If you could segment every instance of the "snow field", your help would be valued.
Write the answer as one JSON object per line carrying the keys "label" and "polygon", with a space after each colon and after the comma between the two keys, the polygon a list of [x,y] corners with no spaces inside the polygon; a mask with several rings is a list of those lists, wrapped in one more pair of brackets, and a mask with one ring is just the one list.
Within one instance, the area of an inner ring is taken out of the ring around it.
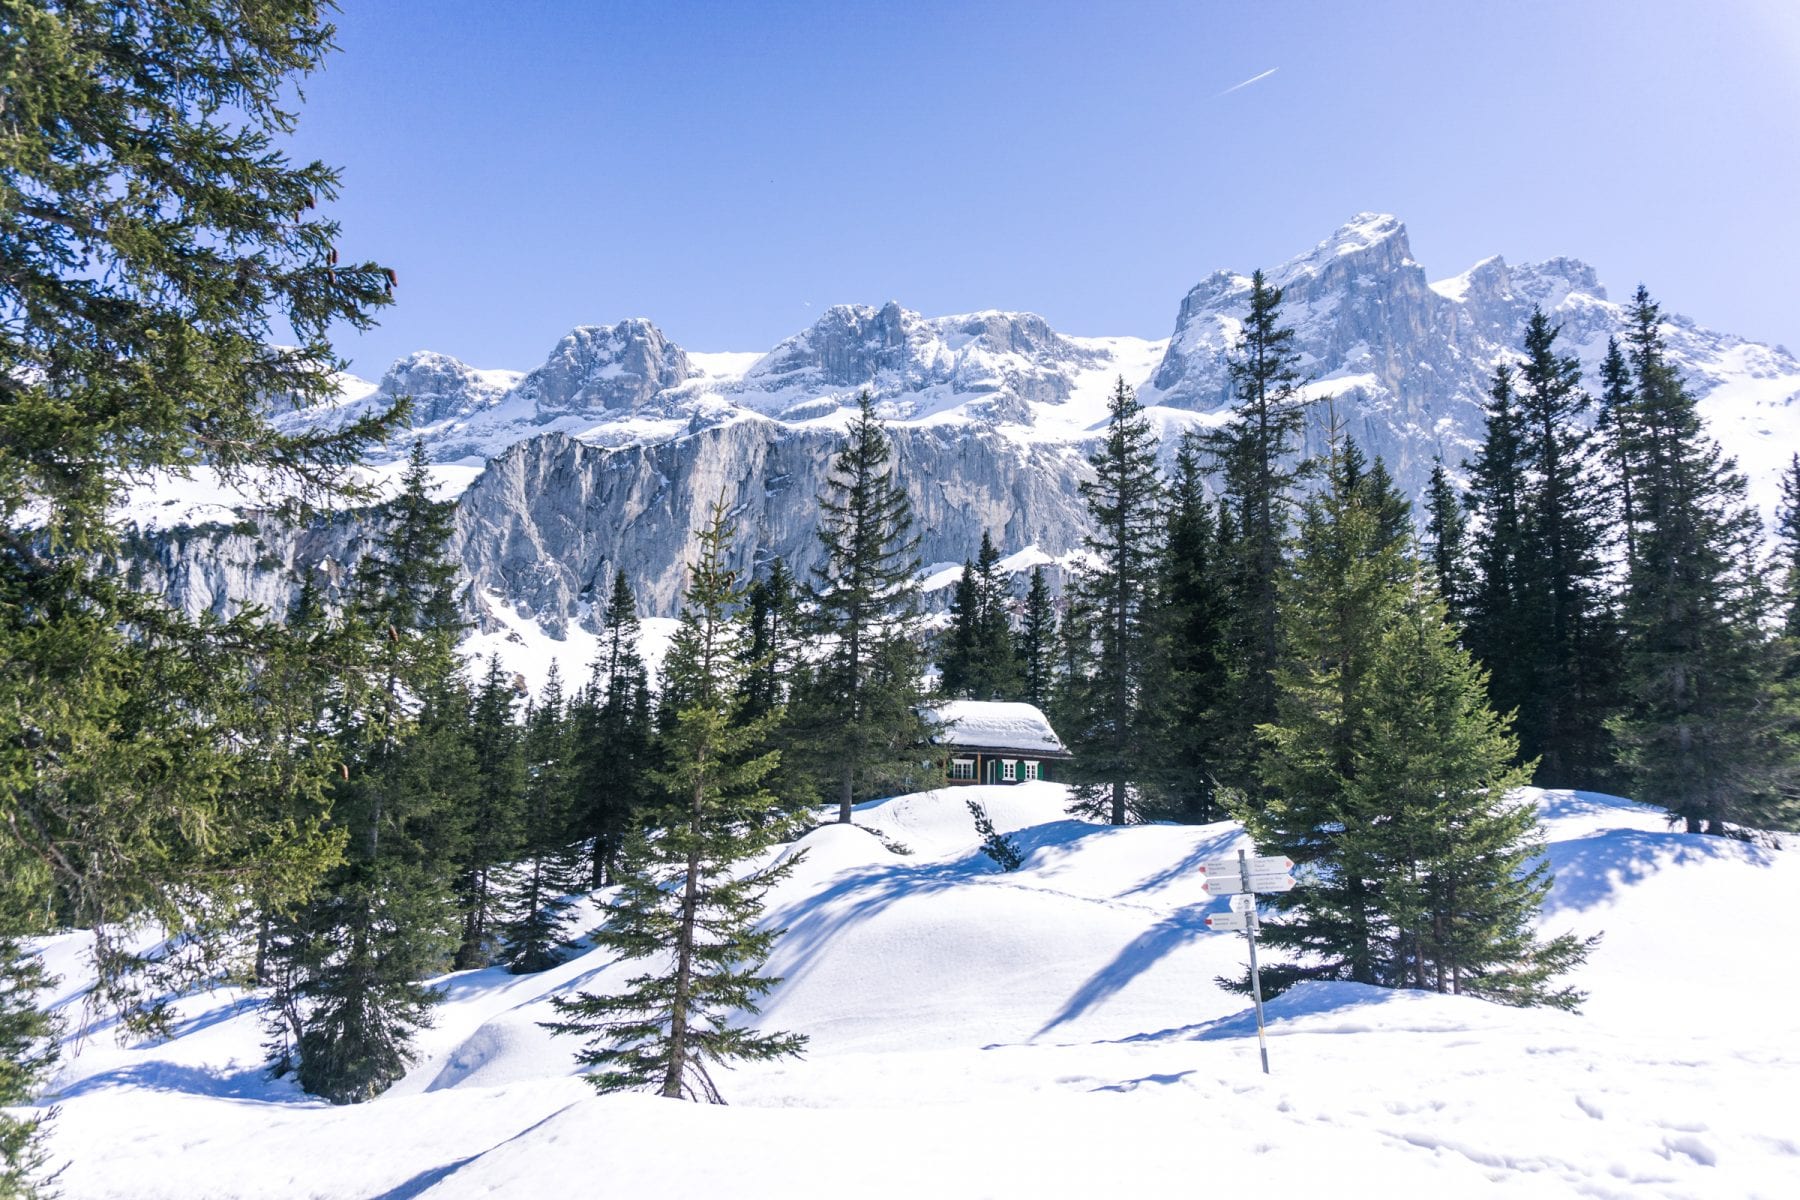
{"label": "snow field", "polygon": [[[121,1045],[97,1029],[63,1070],[53,1143],[68,1197],[460,1197],[654,1194],[667,1197],[1082,1196],[1237,1188],[1357,1196],[1789,1197],[1800,1194],[1800,971],[1785,952],[1799,927],[1800,851],[1670,833],[1658,812],[1590,793],[1539,793],[1557,884],[1544,928],[1607,935],[1575,982],[1592,993],[1583,1015],[1508,1009],[1467,998],[1337,985],[1304,985],[1269,1004],[1271,1077],[1261,1076],[1248,1002],[1213,983],[1244,969],[1243,938],[1206,931],[1197,865],[1240,844],[1236,825],[1104,827],[1068,818],[1060,785],[944,789],[860,806],[857,828],[822,826],[799,842],[805,858],[770,897],[770,919],[788,928],[769,967],[785,977],[756,1023],[811,1036],[806,1058],[721,1072],[728,1108],[709,1109],[638,1095],[597,1097],[573,1073],[572,1044],[540,1029],[556,991],[620,987],[633,970],[588,953],[537,977],[478,970],[445,977],[447,997],[407,1079],[370,1105],[332,1109],[262,1075],[255,1017],[239,994],[220,992],[183,1000],[180,1034],[162,1045]],[[981,853],[963,801],[974,798],[1027,852],[1024,870],[1003,875]],[[69,935],[45,946],[75,1004],[81,938]]]}

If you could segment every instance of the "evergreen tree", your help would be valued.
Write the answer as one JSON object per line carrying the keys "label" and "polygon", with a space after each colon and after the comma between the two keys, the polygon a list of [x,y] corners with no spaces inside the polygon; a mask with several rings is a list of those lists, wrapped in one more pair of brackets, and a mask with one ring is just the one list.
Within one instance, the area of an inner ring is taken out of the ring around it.
{"label": "evergreen tree", "polygon": [[1790,639],[1800,639],[1800,454],[1796,454],[1781,479],[1781,503],[1777,513],[1776,536],[1781,584],[1781,600],[1785,607],[1784,634]]}
{"label": "evergreen tree", "polygon": [[1505,722],[1488,707],[1485,678],[1468,654],[1457,646],[1442,603],[1419,581],[1401,591],[1372,654],[1367,677],[1366,729],[1343,787],[1345,812],[1374,818],[1367,826],[1347,831],[1346,841],[1366,843],[1357,855],[1381,882],[1377,980],[1386,985],[1474,995],[1508,1004],[1575,1008],[1582,993],[1554,981],[1585,959],[1590,943],[1566,934],[1540,942],[1532,929],[1550,883],[1535,803],[1517,794],[1530,772],[1515,765],[1519,749]]}
{"label": "evergreen tree", "polygon": [[1299,957],[1264,974],[1276,991],[1302,978],[1348,979],[1369,984],[1466,992],[1509,1003],[1572,1006],[1580,995],[1550,982],[1583,958],[1587,947],[1569,936],[1539,943],[1531,931],[1547,882],[1533,806],[1507,794],[1525,781],[1511,734],[1486,705],[1482,675],[1456,640],[1404,532],[1386,523],[1380,475],[1361,474],[1334,435],[1326,491],[1305,503],[1283,607],[1286,638],[1296,657],[1281,673],[1280,720],[1264,728],[1270,800],[1246,811],[1246,824],[1260,845],[1310,867],[1307,887],[1273,898],[1280,919],[1264,926],[1264,940]]}
{"label": "evergreen tree", "polygon": [[575,783],[584,817],[586,835],[592,839],[590,886],[596,888],[611,882],[619,852],[649,791],[648,776],[652,761],[653,726],[647,673],[639,649],[641,630],[635,598],[622,570],[616,572],[602,622],[599,656],[595,660],[587,686],[571,714],[575,741]]}
{"label": "evergreen tree", "polygon": [[1753,557],[1759,523],[1745,500],[1746,481],[1703,430],[1694,401],[1665,355],[1658,308],[1641,286],[1633,302],[1631,335],[1636,435],[1628,443],[1637,517],[1636,552],[1627,581],[1625,616],[1629,639],[1626,661],[1626,709],[1610,723],[1636,798],[1668,808],[1692,832],[1725,833],[1729,822],[1765,822],[1774,816],[1771,796],[1791,767],[1773,691],[1774,659],[1761,625],[1770,601]]}
{"label": "evergreen tree", "polygon": [[810,674],[807,620],[801,606],[799,587],[779,556],[772,561],[767,575],[752,582],[748,594],[748,635],[745,690],[749,716],[776,715],[769,737],[770,746],[780,752],[780,761],[768,781],[769,787],[793,813],[812,808],[818,804],[818,782],[805,763],[808,732],[803,706],[795,703],[795,698],[807,692]]}
{"label": "evergreen tree", "polygon": [[[293,84],[322,64],[332,40],[316,6],[204,0],[146,6],[137,0],[23,1],[6,7],[4,104],[0,106],[0,478],[0,875],[22,862],[48,866],[30,892],[0,896],[0,927],[35,934],[44,916],[96,931],[97,1001],[133,1003],[143,995],[126,977],[146,964],[117,937],[117,922],[154,919],[212,971],[258,905],[292,902],[309,891],[337,852],[316,804],[293,821],[270,821],[279,803],[249,790],[277,780],[291,800],[322,795],[326,756],[289,755],[283,783],[259,738],[266,719],[256,683],[284,639],[260,614],[192,622],[105,572],[102,558],[119,545],[113,520],[122,491],[158,470],[184,476],[205,469],[271,498],[290,489],[313,502],[350,494],[348,467],[404,416],[394,412],[327,431],[281,432],[272,422],[271,396],[312,404],[337,393],[331,327],[363,328],[390,297],[392,275],[373,263],[337,262],[338,227],[317,208],[336,197],[338,174],[321,163],[296,165],[276,143],[294,130]],[[33,1152],[6,1127],[9,1163]],[[35,1077],[25,1057],[10,1058],[14,1081]]]}
{"label": "evergreen tree", "polygon": [[1051,706],[1055,674],[1057,634],[1057,616],[1042,565],[1033,569],[1026,598],[1023,623],[1018,644],[1024,697],[1027,702],[1047,712]]}
{"label": "evergreen tree", "polygon": [[1231,421],[1206,435],[1203,445],[1217,463],[1220,491],[1236,527],[1232,536],[1233,557],[1229,571],[1232,599],[1231,656],[1236,668],[1232,703],[1224,709],[1231,721],[1221,744],[1236,752],[1228,767],[1228,781],[1243,788],[1255,784],[1256,726],[1273,718],[1276,692],[1275,671],[1282,657],[1277,592],[1294,491],[1302,469],[1294,461],[1305,425],[1302,379],[1293,330],[1281,324],[1282,289],[1270,286],[1260,270],[1253,275],[1249,307],[1238,347],[1228,362],[1234,405]]}
{"label": "evergreen tree", "polygon": [[1276,898],[1281,922],[1264,926],[1264,941],[1296,955],[1301,961],[1264,972],[1265,985],[1278,990],[1303,977],[1379,983],[1384,877],[1366,834],[1382,815],[1352,806],[1361,797],[1346,785],[1356,776],[1358,755],[1367,747],[1371,689],[1367,681],[1382,634],[1397,605],[1405,569],[1404,541],[1385,535],[1367,489],[1358,486],[1358,468],[1334,428],[1326,462],[1326,488],[1304,501],[1293,558],[1282,591],[1283,636],[1291,657],[1279,673],[1277,720],[1259,729],[1267,747],[1260,761],[1264,800],[1242,806],[1244,823],[1264,852],[1284,854],[1310,873],[1307,889]]}
{"label": "evergreen tree", "polygon": [[1636,435],[1633,385],[1630,367],[1615,338],[1609,337],[1606,354],[1601,367],[1602,390],[1596,423],[1609,473],[1609,484],[1617,489],[1617,510],[1625,547],[1627,568],[1636,560],[1635,529],[1639,518],[1633,486],[1634,447]]}
{"label": "evergreen tree", "polygon": [[740,1059],[763,1060],[800,1054],[806,1039],[792,1033],[764,1033],[742,1025],[738,1014],[757,1012],[757,1000],[780,980],[758,973],[780,931],[756,927],[767,889],[793,866],[794,859],[744,872],[742,864],[768,850],[790,832],[775,797],[762,788],[777,756],[763,748],[771,717],[747,718],[743,687],[744,593],[727,564],[733,532],[722,503],[714,505],[691,572],[680,628],[671,647],[663,693],[684,697],[668,735],[668,766],[656,776],[667,800],[658,837],[632,836],[619,892],[595,941],[625,958],[653,963],[617,994],[582,993],[552,1001],[563,1019],[546,1027],[590,1039],[578,1056],[599,1091],[652,1088],[665,1097],[721,1102],[709,1065]]}
{"label": "evergreen tree", "polygon": [[1133,392],[1120,378],[1111,397],[1106,437],[1089,460],[1096,477],[1080,484],[1094,530],[1083,540],[1094,565],[1077,583],[1089,621],[1068,623],[1092,638],[1090,674],[1066,707],[1064,736],[1074,757],[1066,773],[1074,785],[1076,811],[1105,816],[1113,825],[1125,824],[1130,814],[1130,789],[1148,778],[1150,731],[1142,694],[1152,650],[1148,621],[1154,599],[1153,567],[1159,553],[1161,485],[1154,457],[1154,433]]}
{"label": "evergreen tree", "polygon": [[1009,582],[999,568],[1001,556],[990,535],[984,532],[978,558],[973,562],[966,561],[950,605],[951,624],[943,639],[939,689],[947,695],[981,700],[1010,699],[1018,695],[1023,685],[1011,628],[1011,594]]}
{"label": "evergreen tree", "polygon": [[371,1099],[400,1078],[413,1058],[411,1041],[440,995],[418,982],[444,969],[454,948],[457,910],[445,876],[459,849],[457,815],[468,801],[473,765],[466,739],[469,699],[459,675],[455,647],[463,626],[454,603],[455,562],[447,556],[452,503],[433,500],[422,448],[416,443],[398,494],[380,508],[381,539],[362,562],[354,587],[354,618],[372,635],[366,685],[343,697],[345,779],[333,792],[332,823],[347,835],[346,860],[300,919],[312,948],[301,955],[310,968],[295,988],[300,1016],[298,1079],[305,1090],[341,1104]]}
{"label": "evergreen tree", "polygon": [[1468,560],[1468,538],[1467,521],[1460,496],[1451,482],[1440,456],[1435,460],[1428,487],[1426,505],[1429,560],[1435,585],[1446,606],[1449,619],[1459,629],[1466,626],[1474,584]]}
{"label": "evergreen tree", "polygon": [[1467,646],[1489,673],[1491,698],[1498,712],[1513,713],[1534,681],[1527,661],[1512,650],[1530,639],[1529,614],[1525,600],[1522,480],[1524,471],[1522,436],[1511,368],[1503,363],[1495,372],[1487,406],[1483,444],[1474,462],[1464,463],[1472,482],[1464,502],[1477,517],[1473,537],[1474,580],[1465,632]]}
{"label": "evergreen tree", "polygon": [[559,963],[570,946],[568,931],[573,918],[574,894],[584,890],[589,880],[581,856],[575,801],[573,732],[556,663],[552,662],[543,691],[526,718],[522,749],[524,772],[520,834],[523,859],[504,875],[504,896],[508,914],[500,932],[500,958],[515,975],[539,972]]}
{"label": "evergreen tree", "polygon": [[834,458],[821,504],[819,534],[826,560],[817,570],[813,597],[821,633],[830,643],[807,698],[821,775],[833,778],[841,823],[851,822],[853,803],[890,787],[906,787],[930,775],[929,729],[920,714],[922,664],[918,650],[917,558],[910,503],[904,490],[890,476],[891,446],[865,391],[843,447]]}
{"label": "evergreen tree", "polygon": [[1541,310],[1535,308],[1525,328],[1525,360],[1519,371],[1520,466],[1524,467],[1518,569],[1523,638],[1505,651],[1519,659],[1527,687],[1519,694],[1496,697],[1502,708],[1518,708],[1518,732],[1523,754],[1540,760],[1537,781],[1552,786],[1597,786],[1603,782],[1612,753],[1603,724],[1613,705],[1617,644],[1605,589],[1603,551],[1609,517],[1585,418],[1592,402],[1579,387],[1579,362],[1555,349],[1558,331]]}
{"label": "evergreen tree", "polygon": [[[47,1161],[37,1137],[45,1119],[13,1115],[5,1110],[29,1105],[57,1060],[56,1038],[61,1023],[40,1007],[41,997],[53,983],[39,954],[29,948],[13,928],[0,927],[0,1196],[10,1200],[49,1200]],[[43,884],[41,869],[0,858],[0,867],[7,868],[4,889],[22,899]]]}
{"label": "evergreen tree", "polygon": [[1226,639],[1229,614],[1214,511],[1205,494],[1196,439],[1190,434],[1183,437],[1168,490],[1167,526],[1155,607],[1151,621],[1154,649],[1149,676],[1147,718],[1153,727],[1159,777],[1152,812],[1177,820],[1202,824],[1223,818],[1217,784],[1223,759],[1221,706],[1225,703],[1230,685]]}
{"label": "evergreen tree", "polygon": [[461,814],[460,860],[456,882],[457,903],[462,915],[462,933],[454,964],[459,971],[489,965],[495,949],[501,874],[520,848],[525,766],[521,733],[514,710],[519,697],[497,654],[490,658],[487,671],[474,697],[468,729],[474,768],[472,801]]}
{"label": "evergreen tree", "polygon": [[938,688],[945,696],[966,698],[972,695],[976,673],[975,661],[980,624],[980,598],[974,563],[966,559],[961,574],[953,589],[949,607],[950,624],[939,639],[940,656]]}

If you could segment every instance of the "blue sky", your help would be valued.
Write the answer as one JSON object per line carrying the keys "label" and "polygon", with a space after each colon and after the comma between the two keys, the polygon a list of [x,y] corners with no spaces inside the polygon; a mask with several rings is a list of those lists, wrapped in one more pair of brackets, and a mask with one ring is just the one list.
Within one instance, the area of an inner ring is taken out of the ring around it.
{"label": "blue sky", "polygon": [[1593,263],[1616,297],[1643,280],[1668,306],[1716,327],[1800,347],[1800,4],[1786,0],[1366,1],[1362,3],[664,3],[341,0],[338,55],[308,83],[295,150],[343,168],[344,251],[395,266],[401,285],[378,330],[339,342],[360,373],[375,376],[399,353],[430,347],[482,366],[533,367],[568,327],[647,315],[690,350],[760,350],[809,324],[829,303],[897,301],[931,315],[985,308],[1032,309],[1068,333],[1167,336],[1185,290],[1214,268],[1268,266],[1309,247],[1358,210],[1394,211],[1407,222],[1415,256],[1436,279],[1495,252],[1519,261],[1570,253]]}

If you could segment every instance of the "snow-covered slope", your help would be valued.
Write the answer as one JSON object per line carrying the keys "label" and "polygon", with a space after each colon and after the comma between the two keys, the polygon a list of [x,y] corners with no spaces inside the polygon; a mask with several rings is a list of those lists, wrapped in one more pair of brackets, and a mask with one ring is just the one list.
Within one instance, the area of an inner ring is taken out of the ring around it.
{"label": "snow-covered slope", "polygon": [[[1242,938],[1206,932],[1197,864],[1240,843],[1236,826],[1107,828],[1065,818],[1061,787],[1030,784],[926,793],[861,806],[858,828],[822,827],[802,840],[806,855],[774,896],[770,919],[788,928],[771,966],[784,976],[759,1023],[810,1035],[804,1060],[727,1071],[720,1081],[731,1107],[711,1110],[637,1095],[596,1097],[574,1075],[569,1046],[537,1027],[558,991],[619,987],[629,971],[592,952],[537,977],[478,970],[444,978],[447,999],[408,1079],[369,1105],[332,1109],[260,1074],[255,1015],[244,996],[220,992],[183,1001],[178,1036],[164,1045],[118,1045],[98,1028],[60,1074],[54,1142],[70,1199],[623,1195],[769,1197],[1153,1195],[1177,1189],[1384,1197],[1784,1197],[1800,1194],[1800,1009],[1791,1000],[1800,975],[1783,948],[1800,936],[1800,851],[1670,833],[1658,813],[1613,798],[1577,793],[1540,794],[1557,881],[1544,927],[1606,936],[1575,982],[1591,992],[1584,1015],[1506,1009],[1470,999],[1338,985],[1305,985],[1269,1005],[1272,1077],[1261,1076],[1247,1002],[1214,983],[1244,969]],[[976,797],[1027,851],[1024,870],[1001,875],[979,851],[963,800]],[[47,948],[54,967],[79,981],[81,938],[69,935]]]}

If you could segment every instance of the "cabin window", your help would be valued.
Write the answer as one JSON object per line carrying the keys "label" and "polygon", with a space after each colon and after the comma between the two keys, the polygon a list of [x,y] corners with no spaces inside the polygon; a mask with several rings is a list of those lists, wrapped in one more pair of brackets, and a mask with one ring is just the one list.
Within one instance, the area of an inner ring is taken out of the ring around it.
{"label": "cabin window", "polygon": [[1018,778],[1018,760],[1001,760],[1001,779],[1006,782],[1015,782]]}
{"label": "cabin window", "polygon": [[973,759],[960,758],[951,760],[950,778],[958,780],[975,780],[975,763]]}
{"label": "cabin window", "polygon": [[1023,778],[1027,781],[1035,781],[1040,779],[1040,763],[1036,760],[1026,760],[1023,764]]}

